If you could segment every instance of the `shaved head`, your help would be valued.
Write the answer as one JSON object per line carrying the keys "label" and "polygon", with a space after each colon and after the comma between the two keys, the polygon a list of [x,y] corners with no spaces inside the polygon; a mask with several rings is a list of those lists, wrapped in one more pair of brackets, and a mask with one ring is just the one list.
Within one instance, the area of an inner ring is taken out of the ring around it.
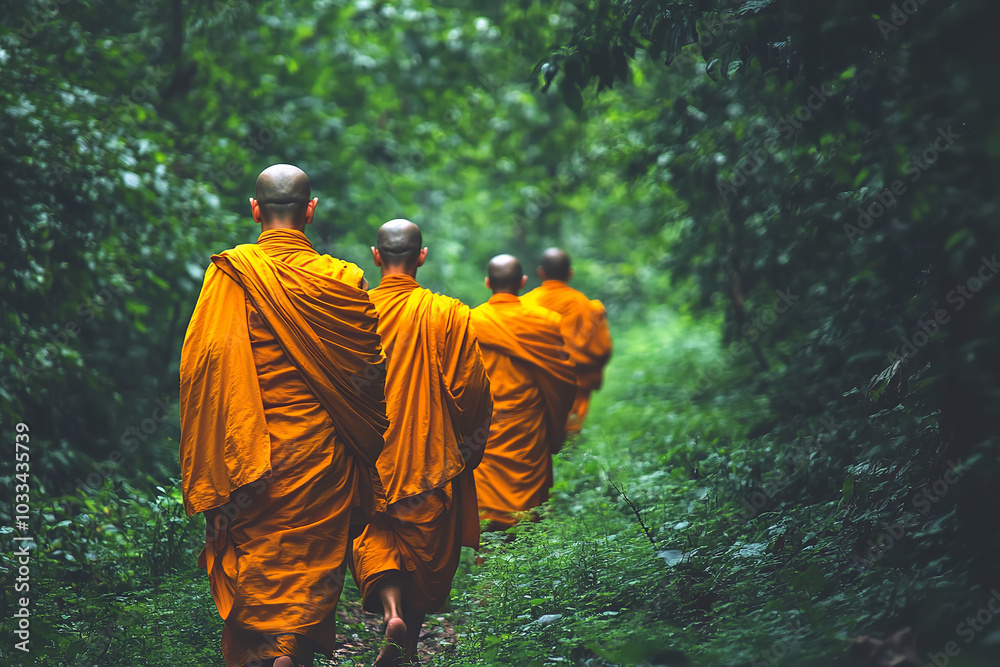
{"label": "shaved head", "polygon": [[508,254],[500,254],[491,259],[487,268],[487,276],[490,287],[494,293],[499,292],[506,292],[517,294],[523,285],[523,273],[521,264],[517,258]]}
{"label": "shaved head", "polygon": [[383,224],[378,230],[376,240],[376,247],[380,254],[383,264],[388,267],[415,268],[422,249],[422,234],[417,224],[405,219],[394,219]]}
{"label": "shaved head", "polygon": [[558,248],[553,247],[544,251],[541,258],[540,272],[544,274],[543,279],[567,281],[569,279],[571,271],[571,265],[569,255],[564,251]]}
{"label": "shaved head", "polygon": [[304,171],[292,165],[286,164],[277,164],[269,167],[260,174],[256,182],[255,196],[260,208],[261,216],[264,222],[269,223],[283,221],[304,225],[307,206],[310,202],[311,194],[310,180]]}
{"label": "shaved head", "polygon": [[383,224],[379,229],[376,236],[376,245],[371,248],[375,265],[381,268],[383,280],[386,276],[396,274],[405,274],[415,279],[417,270],[426,260],[427,248],[422,246],[422,233],[417,225],[407,219],[393,219]]}

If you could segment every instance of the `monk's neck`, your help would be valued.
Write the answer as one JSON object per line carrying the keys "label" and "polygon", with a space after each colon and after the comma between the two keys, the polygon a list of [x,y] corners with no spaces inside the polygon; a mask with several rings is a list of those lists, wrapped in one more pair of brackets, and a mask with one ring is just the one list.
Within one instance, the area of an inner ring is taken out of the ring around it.
{"label": "monk's neck", "polygon": [[409,271],[401,268],[381,266],[381,279],[383,280],[392,276],[406,276],[415,281],[416,281],[416,269]]}
{"label": "monk's neck", "polygon": [[315,252],[312,245],[303,232],[292,229],[280,229],[271,229],[262,231],[257,240],[257,245],[264,249],[270,253],[286,251],[298,251],[305,250]]}
{"label": "monk's neck", "polygon": [[284,221],[275,221],[267,222],[261,221],[261,232],[276,230],[296,231],[305,234],[305,228],[304,224],[300,225]]}
{"label": "monk's neck", "polygon": [[520,302],[520,298],[518,292],[500,291],[494,291],[489,301],[492,303],[507,303]]}

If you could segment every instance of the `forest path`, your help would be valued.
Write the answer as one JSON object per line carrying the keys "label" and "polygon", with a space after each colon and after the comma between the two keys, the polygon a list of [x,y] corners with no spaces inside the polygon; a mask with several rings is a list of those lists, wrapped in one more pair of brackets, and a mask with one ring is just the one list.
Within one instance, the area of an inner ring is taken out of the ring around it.
{"label": "forest path", "polygon": [[[360,601],[356,599],[342,599],[337,608],[337,622],[339,646],[332,659],[317,659],[316,664],[320,667],[358,665],[372,665],[380,647],[383,637],[383,621],[379,616],[364,612]],[[435,655],[451,649],[457,641],[457,635],[454,627],[447,614],[435,613],[426,616],[418,646],[419,664],[429,664]]]}

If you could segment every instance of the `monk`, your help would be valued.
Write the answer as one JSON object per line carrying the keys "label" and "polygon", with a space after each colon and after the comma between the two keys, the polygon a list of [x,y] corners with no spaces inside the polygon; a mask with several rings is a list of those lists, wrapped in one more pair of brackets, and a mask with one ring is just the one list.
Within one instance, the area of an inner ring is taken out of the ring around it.
{"label": "monk", "polygon": [[552,455],[558,452],[564,440],[566,420],[576,393],[576,378],[560,331],[560,316],[553,311],[524,304],[518,296],[526,281],[519,261],[511,255],[498,255],[489,262],[486,285],[493,293],[489,301],[473,310],[472,317],[490,380],[494,406],[489,438],[481,464],[475,471],[481,519],[487,521],[487,530],[502,530],[513,526],[521,518],[533,518],[531,510],[545,502],[552,483]]}
{"label": "monk", "polygon": [[362,271],[357,266],[316,252],[303,233],[317,206],[307,175],[295,166],[281,164],[266,168],[256,181],[256,198],[250,198],[251,214],[262,230],[256,244],[242,245],[213,256],[183,344],[180,375],[182,489],[187,513],[206,513],[207,541],[198,564],[208,572],[213,597],[223,621],[222,650],[227,666],[303,667],[313,665],[315,651],[329,656],[335,647],[335,609],[340,597],[352,537],[386,501],[376,466],[387,424],[384,392],[385,360],[377,330],[377,312],[368,297]]}
{"label": "monk", "polygon": [[479,547],[479,520],[473,469],[480,463],[486,445],[492,412],[490,385],[471,323],[470,309],[458,301],[420,287],[416,279],[417,269],[424,264],[427,254],[418,225],[399,218],[385,223],[377,233],[376,246],[371,248],[375,265],[381,268],[381,283],[369,293],[379,315],[378,329],[387,359],[386,400],[390,424],[377,465],[387,496],[387,509],[377,514],[353,546],[353,571],[367,611],[384,614],[386,640],[375,665],[395,665],[413,660],[425,613],[446,608],[462,546]]}
{"label": "monk", "polygon": [[600,301],[588,299],[585,294],[567,285],[573,274],[569,255],[565,251],[553,247],[544,251],[537,273],[542,285],[524,295],[522,299],[523,303],[542,307],[558,312],[562,317],[562,334],[573,359],[577,377],[576,397],[566,425],[567,436],[572,436],[579,432],[588,413],[591,393],[601,387],[603,379],[603,370],[611,355],[612,345],[605,308]]}

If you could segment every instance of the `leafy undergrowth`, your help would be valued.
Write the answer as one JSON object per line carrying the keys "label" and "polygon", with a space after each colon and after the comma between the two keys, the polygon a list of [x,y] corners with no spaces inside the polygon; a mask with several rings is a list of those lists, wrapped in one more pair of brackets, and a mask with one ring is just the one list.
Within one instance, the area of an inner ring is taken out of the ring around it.
{"label": "leafy undergrowth", "polygon": [[[542,521],[485,537],[484,565],[476,566],[468,549],[453,588],[453,610],[429,617],[421,653],[423,662],[444,665],[712,665],[735,667],[891,664],[862,661],[849,647],[857,636],[886,637],[906,627],[913,629],[920,664],[985,667],[1000,657],[1000,623],[992,624],[997,602],[975,580],[975,547],[955,508],[965,480],[976,475],[975,459],[949,463],[935,458],[935,424],[917,419],[904,405],[873,411],[847,386],[844,399],[820,415],[779,417],[771,412],[766,381],[739,382],[745,360],[721,364],[716,380],[701,371],[719,360],[718,326],[666,311],[650,314],[645,324],[616,328],[616,352],[583,434],[557,455],[555,486]],[[7,656],[14,640],[6,626],[2,649],[7,663],[52,666],[223,665],[218,648],[221,625],[204,574],[196,568],[204,520],[186,518],[175,486],[145,492],[120,481],[108,482],[98,494],[55,498],[46,502],[33,563],[32,654]],[[380,643],[380,620],[359,610],[357,591],[349,580],[338,612],[341,648],[331,665],[369,665]],[[10,554],[1,554],[0,563],[10,581],[16,569]],[[906,446],[913,455],[889,454]]]}
{"label": "leafy undergrowth", "polygon": [[[221,665],[217,647],[221,624],[203,572],[196,570],[197,555],[204,541],[204,519],[186,517],[177,487],[157,487],[149,493],[120,480],[107,481],[99,492],[49,498],[38,510],[41,519],[34,535],[38,546],[32,550],[30,592],[32,604],[29,652],[9,651],[14,639],[4,636],[5,664],[24,664],[39,667],[193,664]],[[4,553],[2,565],[12,573],[14,562]]]}
{"label": "leafy undergrowth", "polygon": [[968,581],[970,554],[948,547],[958,538],[948,498],[902,522],[896,519],[914,514],[909,497],[935,478],[934,467],[911,461],[890,471],[871,452],[875,440],[899,425],[883,415],[858,415],[850,399],[822,417],[781,423],[768,413],[767,403],[726,372],[707,384],[701,370],[717,359],[718,341],[712,329],[670,312],[652,314],[647,324],[617,333],[615,354],[582,436],[557,456],[555,486],[543,521],[514,528],[515,537],[491,535],[484,565],[457,586],[453,598],[466,619],[463,638],[453,653],[439,656],[437,664],[545,665],[550,664],[616,665],[827,666],[868,664],[849,646],[858,635],[886,636],[906,626],[914,630],[920,657],[938,654],[959,667],[994,665],[1000,648],[1000,625],[965,633],[957,624],[986,605],[988,597]]}

